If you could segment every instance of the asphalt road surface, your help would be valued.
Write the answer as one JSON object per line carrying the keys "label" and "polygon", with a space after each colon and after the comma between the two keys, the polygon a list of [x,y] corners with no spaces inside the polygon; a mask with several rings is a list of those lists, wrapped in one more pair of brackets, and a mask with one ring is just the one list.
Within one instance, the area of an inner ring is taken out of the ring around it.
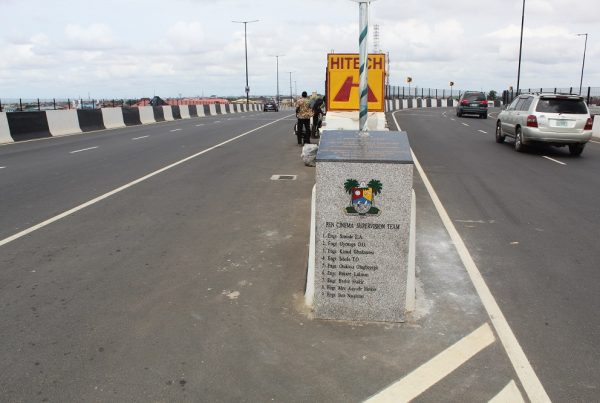
{"label": "asphalt road surface", "polygon": [[516,153],[509,138],[504,145],[494,141],[494,130],[498,109],[486,120],[470,117],[458,118],[452,109],[401,110],[395,114],[402,129],[408,132],[412,148],[471,253],[527,356],[550,397],[554,401],[598,401],[600,393],[600,247],[600,142],[590,142],[580,158],[569,156],[568,149],[542,146],[530,147],[526,153]]}
{"label": "asphalt road surface", "polygon": [[[306,274],[311,190],[314,184],[314,168],[305,167],[300,160],[289,112],[256,112],[186,120],[0,146],[0,396],[8,401],[362,401],[399,381],[421,387],[410,396],[417,401],[487,401],[496,396],[527,395],[506,354],[419,177],[415,172],[417,204],[417,310],[406,324],[355,323],[313,320],[302,299]],[[521,155],[493,142],[492,120],[462,119],[453,121],[440,110],[398,112],[402,128],[409,131],[410,141],[553,401],[594,400],[598,385],[598,340],[596,252],[598,204],[591,203],[597,187],[592,171],[598,169],[598,145],[592,143],[580,159],[560,151],[544,150],[544,154],[567,165],[543,158],[539,151]],[[444,354],[458,345],[470,352],[469,356]],[[272,180],[272,175],[295,175],[295,180]]]}

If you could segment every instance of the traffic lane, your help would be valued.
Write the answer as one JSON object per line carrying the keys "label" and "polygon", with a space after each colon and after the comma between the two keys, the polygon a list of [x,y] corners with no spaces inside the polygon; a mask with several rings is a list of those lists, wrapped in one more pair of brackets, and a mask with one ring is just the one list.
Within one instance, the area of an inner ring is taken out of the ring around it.
{"label": "traffic lane", "polygon": [[594,308],[600,304],[597,265],[600,255],[595,245],[599,235],[598,186],[597,172],[598,150],[593,149],[585,158],[574,158],[568,166],[557,165],[534,154],[516,153],[510,146],[496,144],[493,138],[472,135],[472,129],[440,119],[421,119],[399,114],[401,128],[408,131],[412,147],[431,180],[503,310],[510,324],[552,398],[563,401],[575,397],[589,401],[600,374],[595,346],[599,335],[598,317]]}
{"label": "traffic lane", "polygon": [[[200,119],[205,125],[198,127],[191,121],[179,121],[175,124],[152,125],[132,131],[124,129],[105,137],[74,136],[46,142],[42,145],[37,142],[28,143],[33,149],[31,157],[22,149],[17,152],[20,161],[0,173],[0,185],[4,191],[0,195],[0,210],[11,213],[0,216],[0,239],[42,221],[160,168],[254,128],[266,124],[284,115],[271,116],[265,120],[238,119],[214,124],[215,119],[206,120]],[[99,148],[75,154],[69,152],[95,146]],[[151,136],[145,141],[131,141],[143,134]],[[169,131],[177,128],[183,129],[176,132]]]}
{"label": "traffic lane", "polygon": [[[38,396],[52,400],[140,400],[209,400],[362,401],[420,365],[486,321],[475,297],[461,293],[472,288],[447,262],[459,258],[445,248],[422,249],[424,259],[436,260],[444,256],[444,269],[427,279],[425,285],[451,281],[453,290],[441,293],[426,291],[433,305],[423,320],[410,325],[361,324],[311,320],[303,304],[311,195],[315,169],[303,166],[288,119],[216,149],[19,240],[3,247],[0,261],[8,270],[0,272],[0,304],[6,307],[6,320],[0,323],[1,346],[0,387],[9,400],[32,400]],[[451,396],[487,401],[514,376],[498,342],[422,395],[425,401]],[[440,220],[421,210],[428,234],[418,242],[439,238]],[[271,181],[272,174],[297,174],[296,181]],[[432,203],[420,192],[428,209],[433,210]],[[465,379],[473,385],[465,389]]]}

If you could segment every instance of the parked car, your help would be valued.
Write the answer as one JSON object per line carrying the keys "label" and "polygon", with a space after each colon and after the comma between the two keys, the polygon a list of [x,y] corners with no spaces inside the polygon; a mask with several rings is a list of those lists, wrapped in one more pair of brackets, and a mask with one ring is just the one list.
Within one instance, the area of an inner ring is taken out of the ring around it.
{"label": "parked car", "polygon": [[268,101],[268,102],[264,104],[264,112],[271,111],[278,112],[278,107],[275,101]]}
{"label": "parked car", "polygon": [[576,156],[581,154],[586,144],[592,136],[593,121],[583,97],[578,95],[541,93],[539,94],[524,94],[514,99],[510,105],[500,112],[496,125],[496,142],[500,143],[504,142],[506,136],[513,137],[515,150],[521,152],[527,144],[536,143],[544,143],[556,146],[568,146],[571,154]]}
{"label": "parked car", "polygon": [[462,94],[456,107],[456,114],[459,118],[464,114],[476,114],[482,118],[487,119],[488,113],[488,102],[486,96],[484,92],[472,91],[467,91]]}

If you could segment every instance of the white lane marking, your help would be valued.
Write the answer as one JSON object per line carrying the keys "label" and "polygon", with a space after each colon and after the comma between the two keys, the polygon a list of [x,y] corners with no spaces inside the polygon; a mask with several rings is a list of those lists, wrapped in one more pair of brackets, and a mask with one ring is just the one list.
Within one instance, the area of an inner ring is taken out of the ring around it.
{"label": "white lane marking", "polygon": [[487,132],[483,130],[478,130],[478,132],[480,132],[484,134],[487,134]]}
{"label": "white lane marking", "polygon": [[95,147],[91,147],[83,149],[72,151],[69,153],[72,154],[81,152],[95,149],[100,148],[97,146],[93,146]]}
{"label": "white lane marking", "polygon": [[7,167],[3,166],[0,166],[0,169],[4,169]]}
{"label": "white lane marking", "polygon": [[462,122],[460,123],[465,126],[471,126],[469,124]]}
{"label": "white lane marking", "polygon": [[219,121],[216,121],[212,122],[216,124],[217,123],[221,123],[220,119]]}
{"label": "white lane marking", "polygon": [[202,124],[197,124],[196,127],[199,127],[204,125],[204,123],[200,123]]}
{"label": "white lane marking", "polygon": [[400,380],[367,400],[366,402],[374,403],[385,402],[408,402],[414,399],[444,378],[470,359],[495,341],[494,335],[489,325],[486,323],[471,333],[425,363],[410,373]]}
{"label": "white lane marking", "polygon": [[[453,242],[458,253],[480,298],[496,332],[531,402],[550,402],[550,399],[525,354],[502,312],[459,234],[415,155],[411,150],[414,164],[418,171],[442,221]],[[398,130],[401,130],[393,112],[394,121]]]}
{"label": "white lane marking", "polygon": [[549,157],[547,156],[542,156],[542,158],[544,158],[553,162],[563,165],[567,165],[567,164],[557,160]]}
{"label": "white lane marking", "polygon": [[455,121],[455,119],[453,118],[450,119],[453,121]]}
{"label": "white lane marking", "polygon": [[130,139],[133,140],[139,140],[144,138],[148,138],[149,136],[150,135],[146,135],[144,136],[137,137]]}
{"label": "white lane marking", "polygon": [[222,146],[246,136],[254,132],[294,115],[288,115],[281,118],[258,127],[192,155],[155,171],[113,190],[86,202],[49,219],[35,225],[17,233],[4,239],[0,240],[0,247],[42,228],[73,214],[81,210],[129,188],[147,180],[159,174],[182,164]]}
{"label": "white lane marking", "polygon": [[175,132],[183,130],[180,128],[176,128],[178,129],[173,129],[169,131],[171,132]]}
{"label": "white lane marking", "polygon": [[496,396],[491,399],[488,403],[525,403],[523,398],[514,380],[511,380]]}

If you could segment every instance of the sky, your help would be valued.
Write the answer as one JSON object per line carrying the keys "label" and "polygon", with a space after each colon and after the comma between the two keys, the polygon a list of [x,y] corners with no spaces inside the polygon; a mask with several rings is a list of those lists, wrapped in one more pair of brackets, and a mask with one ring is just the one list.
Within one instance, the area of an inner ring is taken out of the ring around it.
{"label": "sky", "polygon": [[[290,96],[290,70],[293,91],[324,92],[327,52],[358,53],[358,4],[349,0],[118,0],[87,1],[83,0],[0,0],[0,98],[121,98],[197,96],[243,96],[245,84],[244,26],[232,20],[260,20],[247,26],[250,95],[272,95],[277,92],[276,55],[279,55],[279,76],[280,94]],[[403,85],[407,76],[413,77],[412,87],[448,89],[449,81],[455,82],[455,89],[488,91],[516,87],[522,0],[489,0],[480,2],[457,0],[375,0],[370,7],[370,33],[379,24],[379,47],[390,59],[390,85]],[[600,87],[600,0],[526,0],[521,76],[521,87],[579,87],[585,39],[575,34],[589,33],[583,85]],[[369,49],[373,51],[373,37],[369,34]]]}

